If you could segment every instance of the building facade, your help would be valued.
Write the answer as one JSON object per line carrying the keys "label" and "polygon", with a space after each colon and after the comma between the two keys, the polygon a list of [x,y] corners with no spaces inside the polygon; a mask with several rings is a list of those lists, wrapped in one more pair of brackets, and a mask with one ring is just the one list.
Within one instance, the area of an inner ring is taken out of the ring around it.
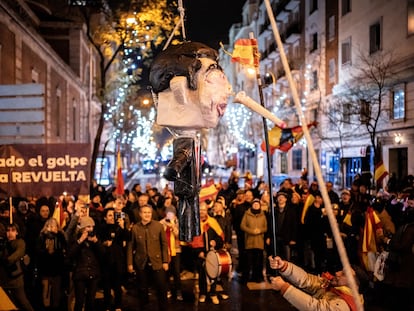
{"label": "building facade", "polygon": [[[349,187],[355,175],[367,173],[373,176],[375,163],[382,159],[387,170],[395,174],[402,181],[406,176],[414,173],[414,160],[410,159],[414,136],[413,122],[414,80],[414,3],[409,0],[375,1],[329,0],[275,0],[270,2],[305,118],[308,122],[317,121],[319,126],[311,132],[313,144],[325,179],[333,182],[339,187]],[[258,41],[261,58],[261,76],[271,76],[271,83],[263,88],[265,107],[287,122],[290,127],[300,122],[293,103],[292,95],[280,57],[264,1],[249,0],[244,5],[242,23],[232,26],[229,35],[229,50],[238,38],[248,37],[248,32],[253,32]],[[272,159],[272,174],[287,174],[293,177],[298,177],[302,168],[308,168],[310,180],[315,177],[306,142],[302,138],[288,153],[276,152]],[[244,90],[258,102],[259,98],[254,80],[247,80],[244,67],[232,63],[223,55],[224,67],[234,86]],[[256,169],[262,167],[263,156],[256,140],[254,149],[257,153]],[[387,75],[381,74],[386,69]],[[260,127],[252,125],[252,129]]]}
{"label": "building facade", "polygon": [[52,16],[46,1],[16,1],[0,0],[0,140],[4,144],[90,143],[94,138],[101,106],[95,96],[95,82],[98,75],[96,63],[97,58],[87,41],[84,25]]}

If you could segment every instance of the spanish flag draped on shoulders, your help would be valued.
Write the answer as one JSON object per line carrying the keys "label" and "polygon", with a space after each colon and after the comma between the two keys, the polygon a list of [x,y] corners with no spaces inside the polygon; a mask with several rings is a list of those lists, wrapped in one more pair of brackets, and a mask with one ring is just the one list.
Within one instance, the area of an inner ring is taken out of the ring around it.
{"label": "spanish flag draped on shoulders", "polygon": [[[194,249],[202,249],[206,252],[212,248],[212,244],[215,244],[213,249],[219,249],[223,248],[224,238],[224,232],[215,218],[209,216],[207,212],[207,207],[205,202],[200,202],[200,227],[201,235],[194,237],[191,243],[191,247]],[[212,243],[213,240],[216,243]]]}

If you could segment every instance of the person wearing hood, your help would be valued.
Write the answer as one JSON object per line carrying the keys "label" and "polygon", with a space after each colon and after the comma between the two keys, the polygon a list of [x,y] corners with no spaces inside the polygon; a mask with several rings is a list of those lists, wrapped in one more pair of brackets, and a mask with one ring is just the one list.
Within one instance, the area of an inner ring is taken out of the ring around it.
{"label": "person wearing hood", "polygon": [[85,216],[80,218],[75,240],[69,245],[69,256],[73,261],[74,265],[72,279],[74,284],[75,294],[75,302],[74,311],[81,311],[85,307],[86,310],[96,310],[95,305],[95,297],[97,290],[99,281],[101,277],[101,264],[100,260],[104,253],[103,245],[98,239],[95,232],[95,222],[90,216]]}
{"label": "person wearing hood", "polygon": [[247,264],[246,269],[243,275],[246,279],[243,281],[251,281],[259,283],[264,280],[263,271],[264,247],[265,241],[264,237],[267,230],[267,221],[265,213],[262,210],[260,200],[254,199],[251,207],[247,210],[242,219],[240,226],[241,230],[245,233],[245,246],[247,258]]}

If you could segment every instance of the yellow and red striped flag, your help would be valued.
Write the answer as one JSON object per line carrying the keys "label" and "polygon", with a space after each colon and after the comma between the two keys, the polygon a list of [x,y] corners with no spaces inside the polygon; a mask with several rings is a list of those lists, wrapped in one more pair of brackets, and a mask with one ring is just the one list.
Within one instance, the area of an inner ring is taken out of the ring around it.
{"label": "yellow and red striped flag", "polygon": [[60,228],[64,228],[66,225],[66,221],[62,204],[62,200],[60,199],[59,199],[55,207],[52,217],[55,218]]}
{"label": "yellow and red striped flag", "polygon": [[238,62],[242,64],[248,65],[255,66],[255,59],[254,55],[257,50],[257,40],[255,39],[238,39],[235,43],[234,49],[232,55],[232,62]]}
{"label": "yellow and red striped flag", "polygon": [[116,194],[119,195],[123,195],[124,193],[124,182],[122,173],[121,156],[120,150],[118,150],[117,157],[117,167],[116,190]]}
{"label": "yellow and red striped flag", "polygon": [[385,167],[383,160],[380,160],[375,166],[374,178],[377,185],[380,184],[382,184],[383,179],[388,175],[388,172]]}

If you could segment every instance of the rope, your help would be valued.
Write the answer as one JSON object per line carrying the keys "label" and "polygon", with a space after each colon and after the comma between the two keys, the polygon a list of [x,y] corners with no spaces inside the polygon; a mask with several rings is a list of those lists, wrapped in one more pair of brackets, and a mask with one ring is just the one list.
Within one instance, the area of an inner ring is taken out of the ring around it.
{"label": "rope", "polygon": [[185,10],[183,7],[183,5],[182,0],[179,0],[178,3],[178,10],[180,14],[180,19],[176,24],[166,43],[163,48],[163,50],[167,49],[167,48],[171,42],[174,36],[174,35],[180,26],[181,24],[181,29],[182,33],[183,41],[186,41],[186,35],[184,21],[185,14]]}
{"label": "rope", "polygon": [[296,88],[289,66],[277,26],[269,0],[264,0],[274,35],[289,84],[297,112],[300,119],[304,135],[308,144],[309,150],[319,186],[325,206],[332,231],[344,270],[346,276],[351,289],[354,300],[358,310],[360,311],[364,310],[362,305],[355,280],[352,275],[352,271],[340,233],[336,219],[333,213],[332,207],[325,184],[323,179],[321,170],[307,125],[302,109]]}

